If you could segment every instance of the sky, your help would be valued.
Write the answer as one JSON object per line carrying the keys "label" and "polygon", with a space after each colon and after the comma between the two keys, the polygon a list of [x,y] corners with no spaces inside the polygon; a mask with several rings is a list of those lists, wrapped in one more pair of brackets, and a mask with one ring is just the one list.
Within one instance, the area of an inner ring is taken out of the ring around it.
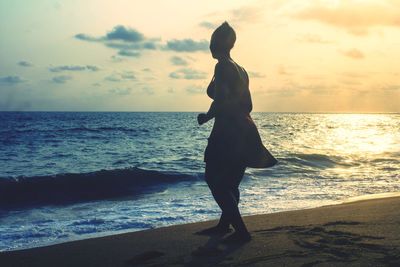
{"label": "sky", "polygon": [[231,53],[233,59],[249,72],[254,111],[281,112],[400,112],[400,0],[289,0],[285,1],[267,0],[201,0],[149,0],[145,1],[127,0],[64,0],[0,0],[0,111],[207,111],[211,101],[206,94],[206,88],[213,75],[215,61],[209,51],[209,40],[213,30],[226,20],[233,26],[237,35],[237,41]]}

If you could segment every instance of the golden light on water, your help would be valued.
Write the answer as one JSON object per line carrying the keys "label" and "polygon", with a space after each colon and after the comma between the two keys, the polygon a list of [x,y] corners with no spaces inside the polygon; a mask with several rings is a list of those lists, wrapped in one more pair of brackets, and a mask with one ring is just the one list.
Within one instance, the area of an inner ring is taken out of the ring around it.
{"label": "golden light on water", "polygon": [[333,125],[338,125],[327,135],[327,139],[335,144],[335,148],[338,153],[349,154],[371,153],[375,154],[396,151],[395,142],[395,136],[393,133],[393,129],[388,129],[390,117],[386,115],[368,114],[337,114],[339,115],[329,116],[329,119]]}

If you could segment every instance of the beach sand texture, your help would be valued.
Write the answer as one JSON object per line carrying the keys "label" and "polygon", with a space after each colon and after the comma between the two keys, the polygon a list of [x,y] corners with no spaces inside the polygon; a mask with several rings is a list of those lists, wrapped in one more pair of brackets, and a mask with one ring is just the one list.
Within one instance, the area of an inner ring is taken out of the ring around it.
{"label": "beach sand texture", "polygon": [[248,243],[227,245],[220,242],[223,237],[211,237],[195,235],[195,232],[216,224],[212,221],[182,225],[71,242],[38,248],[0,253],[0,266],[165,266],[332,266],[400,266],[400,197],[392,197],[354,202],[311,209],[244,217],[254,239]]}

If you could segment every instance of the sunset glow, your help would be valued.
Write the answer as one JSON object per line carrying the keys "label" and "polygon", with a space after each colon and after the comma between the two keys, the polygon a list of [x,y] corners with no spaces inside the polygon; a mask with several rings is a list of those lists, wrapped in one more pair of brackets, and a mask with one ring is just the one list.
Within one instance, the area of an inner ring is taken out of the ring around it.
{"label": "sunset glow", "polygon": [[0,1],[0,110],[42,110],[169,111],[206,111],[210,101],[204,92],[212,76],[215,63],[208,50],[209,39],[214,28],[226,20],[235,28],[238,38],[231,57],[247,69],[251,77],[250,82],[255,111],[300,112],[400,112],[400,64],[400,0],[378,1],[374,0],[284,1],[97,1],[62,1],[50,0],[28,1]]}

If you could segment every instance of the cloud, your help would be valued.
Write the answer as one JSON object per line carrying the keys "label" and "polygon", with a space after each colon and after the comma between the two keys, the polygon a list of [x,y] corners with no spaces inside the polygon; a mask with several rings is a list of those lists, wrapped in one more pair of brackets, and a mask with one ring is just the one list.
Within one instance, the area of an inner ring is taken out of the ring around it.
{"label": "cloud", "polygon": [[209,47],[209,42],[206,40],[195,41],[192,39],[184,39],[180,40],[175,39],[168,41],[165,47],[166,50],[170,50],[178,52],[187,52],[208,51]]}
{"label": "cloud", "polygon": [[140,57],[141,53],[140,55],[140,52],[136,51],[124,50],[120,50],[118,53],[118,55],[122,56],[131,57]]}
{"label": "cloud", "polygon": [[259,22],[261,18],[263,13],[263,9],[255,6],[243,6],[243,7],[236,9],[231,10],[231,20],[233,24],[242,23],[244,22],[251,23]]}
{"label": "cloud", "polygon": [[186,92],[193,95],[198,94],[204,94],[205,92],[205,88],[201,86],[197,85],[191,85],[193,86],[189,86],[185,88]]}
{"label": "cloud", "polygon": [[248,5],[222,12],[214,12],[205,16],[209,19],[199,23],[199,26],[208,29],[214,29],[221,25],[225,20],[230,24],[236,27],[246,23],[257,23],[261,21],[264,13],[265,8],[260,8],[260,3],[258,6],[252,5]]}
{"label": "cloud", "polygon": [[[188,52],[207,51],[209,47],[209,44],[207,40],[202,40],[196,41],[189,38],[180,40],[174,39],[167,41],[166,44],[161,44],[161,38],[148,38],[143,34],[135,29],[121,25],[117,25],[113,29],[102,36],[95,37],[84,33],[79,33],[74,36],[77,40],[95,43],[100,43],[109,48],[117,50],[117,55],[123,57],[128,57],[135,58],[139,57],[144,50],[160,50],[182,52]],[[121,61],[115,54],[112,58],[115,62]]]}
{"label": "cloud", "polygon": [[56,76],[52,78],[52,82],[59,84],[63,84],[72,79],[72,77],[67,75],[58,75],[60,76]]}
{"label": "cloud", "polygon": [[306,8],[292,15],[292,17],[301,20],[310,20],[319,22],[324,24],[343,29],[352,34],[357,35],[366,35],[371,27],[384,26],[400,27],[400,14],[399,16],[400,6],[387,2],[383,1],[378,4],[377,2],[373,3],[365,1],[366,2],[358,1],[341,1],[336,5],[330,6],[326,6],[319,4],[310,5]]}
{"label": "cloud", "polygon": [[127,80],[135,80],[136,78],[133,71],[124,71],[126,72],[122,72],[120,75],[122,79]]}
{"label": "cloud", "polygon": [[275,88],[270,88],[266,90],[259,92],[261,91],[256,91],[255,94],[260,94],[273,95],[279,97],[288,98],[286,97],[291,97],[295,96],[298,92],[299,91],[295,88],[291,86],[281,86],[283,87]]}
{"label": "cloud", "polygon": [[114,88],[109,90],[110,93],[113,94],[121,96],[125,96],[130,94],[132,90],[131,88]]}
{"label": "cloud", "polygon": [[337,94],[337,91],[335,90],[337,87],[333,85],[315,84],[309,84],[311,85],[300,86],[301,89],[311,94],[318,95],[333,95]]}
{"label": "cloud", "polygon": [[26,67],[32,67],[33,65],[33,64],[27,61],[20,61],[17,63],[19,66]]}
{"label": "cloud", "polygon": [[111,61],[115,63],[117,63],[122,62],[126,60],[126,57],[122,57],[118,55],[112,55],[111,57]]}
{"label": "cloud", "polygon": [[310,74],[312,75],[304,75],[303,78],[307,80],[311,80],[313,81],[318,80],[322,80],[326,78],[322,75],[314,74]]}
{"label": "cloud", "polygon": [[263,74],[258,72],[248,71],[248,74],[250,78],[264,78],[267,77]]}
{"label": "cloud", "polygon": [[144,80],[147,81],[152,81],[157,80],[157,78],[152,76],[147,76],[149,77],[144,77]]}
{"label": "cloud", "polygon": [[104,43],[107,47],[120,50],[145,50],[143,49],[152,50],[156,50],[157,48],[156,42],[159,40],[153,39],[150,41],[136,43],[116,42],[108,42]]}
{"label": "cloud", "polygon": [[99,42],[103,40],[102,38],[98,38],[90,36],[86,34],[80,33],[81,34],[76,34],[74,37],[79,40],[93,42]]}
{"label": "cloud", "polygon": [[181,57],[177,56],[174,56],[170,58],[170,60],[173,65],[180,66],[186,66],[188,65],[188,61]]}
{"label": "cloud", "polygon": [[332,41],[323,39],[322,37],[316,34],[305,34],[300,36],[296,39],[296,40],[301,42],[317,44],[333,44],[334,42]]}
{"label": "cloud", "polygon": [[153,95],[155,92],[153,88],[149,87],[143,87],[142,90],[143,92],[149,95]]}
{"label": "cloud", "polygon": [[265,94],[272,95],[279,97],[286,98],[294,97],[300,94],[307,94],[321,96],[328,96],[337,94],[337,86],[328,84],[321,83],[303,84],[298,84],[291,81],[279,87],[271,88],[264,91]]}
{"label": "cloud", "polygon": [[62,66],[53,66],[49,67],[49,71],[54,72],[73,71],[86,71],[86,70],[94,72],[99,71],[100,69],[99,67],[91,65],[64,65]]}
{"label": "cloud", "polygon": [[189,80],[200,79],[204,79],[207,77],[207,73],[200,71],[195,70],[190,68],[183,68],[171,73],[170,73],[169,77],[175,79],[185,79]]}
{"label": "cloud", "polygon": [[396,85],[389,85],[381,87],[381,89],[387,92],[394,92],[399,91],[400,93],[400,85],[398,84],[394,84]]}
{"label": "cloud", "polygon": [[199,23],[199,26],[207,29],[214,29],[218,27],[219,26],[218,24],[206,21],[202,21],[204,22]]}
{"label": "cloud", "polygon": [[116,25],[111,31],[107,32],[104,36],[96,37],[91,36],[83,33],[76,34],[75,38],[82,41],[93,42],[101,43],[107,47],[118,50],[118,55],[125,57],[139,57],[141,53],[139,52],[142,50],[154,50],[158,49],[159,45],[160,39],[156,38],[151,39],[146,37],[142,33],[135,29],[126,26],[120,25]]}
{"label": "cloud", "polygon": [[371,75],[368,75],[370,74],[365,73],[349,71],[345,71],[338,74],[340,74],[340,75],[345,77],[346,78],[365,78]]}
{"label": "cloud", "polygon": [[109,40],[120,40],[128,42],[139,42],[144,40],[145,38],[143,34],[134,29],[125,27],[121,25],[116,25],[111,31],[106,34],[105,38]]}
{"label": "cloud", "polygon": [[120,25],[116,25],[111,31],[107,32],[104,36],[96,37],[91,36],[83,33],[75,34],[75,38],[79,40],[93,42],[116,41],[122,41],[131,43],[135,43],[143,41],[146,39],[144,35],[138,31],[134,29]]}
{"label": "cloud", "polygon": [[1,84],[8,85],[14,85],[22,83],[26,81],[26,80],[19,76],[3,76],[5,77],[0,77],[0,86]]}
{"label": "cloud", "polygon": [[69,66],[61,66],[53,67],[49,67],[49,69],[51,72],[55,72],[70,71],[82,71],[86,70],[86,67],[84,66],[73,65]]}
{"label": "cloud", "polygon": [[114,73],[106,77],[105,76],[105,80],[113,82],[119,82],[136,80],[136,77],[133,71],[124,71],[122,72]]}
{"label": "cloud", "polygon": [[293,73],[286,70],[288,69],[286,67],[281,65],[281,66],[278,67],[278,74],[281,75],[285,75],[289,76],[293,75]]}
{"label": "cloud", "polygon": [[122,80],[119,76],[115,75],[110,75],[104,78],[104,79],[108,81],[115,82],[121,82]]}
{"label": "cloud", "polygon": [[352,49],[344,51],[340,51],[341,54],[347,57],[349,57],[353,59],[363,59],[365,57],[363,53],[359,50],[355,48]]}
{"label": "cloud", "polygon": [[99,67],[92,65],[86,65],[86,69],[94,72],[98,71],[101,69]]}
{"label": "cloud", "polygon": [[362,82],[354,79],[342,79],[344,80],[340,80],[339,82],[344,85],[349,86],[358,86],[362,84]]}

